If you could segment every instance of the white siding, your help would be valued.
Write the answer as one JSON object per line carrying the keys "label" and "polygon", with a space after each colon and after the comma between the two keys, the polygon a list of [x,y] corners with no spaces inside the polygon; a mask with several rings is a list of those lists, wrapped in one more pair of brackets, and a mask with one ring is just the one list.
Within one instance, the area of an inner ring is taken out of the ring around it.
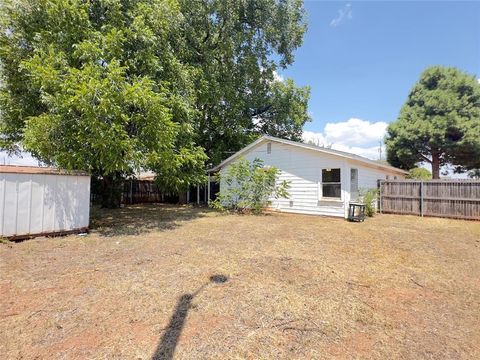
{"label": "white siding", "polygon": [[0,235],[5,237],[66,231],[89,227],[90,177],[86,176],[50,174],[6,173],[0,173]]}
{"label": "white siding", "polygon": [[[361,190],[376,189],[378,186],[378,180],[385,180],[388,175],[392,180],[395,176],[398,179],[403,179],[406,177],[404,175],[397,173],[389,172],[384,170],[372,168],[373,167],[366,166],[359,162],[352,160],[348,160],[348,165],[349,169],[354,168],[358,169],[358,189]],[[350,177],[348,177],[348,189],[350,189]],[[348,199],[346,205],[351,200],[348,194]],[[345,212],[345,216],[347,216],[349,212]]]}
{"label": "white siding", "polygon": [[[368,167],[358,162],[341,157],[277,142],[271,142],[271,153],[267,153],[268,142],[261,142],[242,156],[251,162],[256,158],[263,160],[266,166],[274,166],[281,170],[279,181],[286,180],[290,182],[289,199],[272,199],[272,208],[280,211],[332,216],[347,217],[348,205],[350,199],[350,168],[358,168],[359,188],[376,188],[378,179],[385,179],[387,172]],[[321,171],[326,168],[341,168],[341,200],[327,199],[321,197]]]}

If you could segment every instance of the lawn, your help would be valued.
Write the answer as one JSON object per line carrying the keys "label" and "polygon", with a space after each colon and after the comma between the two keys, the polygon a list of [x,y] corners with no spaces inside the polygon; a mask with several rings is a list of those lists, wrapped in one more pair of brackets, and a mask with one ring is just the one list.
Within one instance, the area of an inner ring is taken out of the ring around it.
{"label": "lawn", "polygon": [[201,208],[149,205],[102,212],[94,211],[93,230],[89,235],[34,239],[18,243],[0,243],[0,353],[3,359],[170,359],[341,359],[480,359],[480,222],[386,215],[379,215],[362,223],[351,223],[338,219],[276,213],[259,216],[222,215]]}

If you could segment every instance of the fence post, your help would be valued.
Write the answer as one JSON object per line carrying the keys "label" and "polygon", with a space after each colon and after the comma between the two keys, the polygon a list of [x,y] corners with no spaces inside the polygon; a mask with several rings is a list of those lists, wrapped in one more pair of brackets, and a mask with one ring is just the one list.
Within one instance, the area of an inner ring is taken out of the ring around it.
{"label": "fence post", "polygon": [[211,189],[210,191],[211,181],[211,176],[209,172],[208,175],[208,183],[207,187],[208,185],[207,192],[207,204],[210,204],[210,197],[211,195],[210,196]]}
{"label": "fence post", "polygon": [[421,180],[420,183],[420,207],[421,217],[425,216],[424,215],[424,203],[423,199],[424,195],[424,187],[423,180]]}
{"label": "fence post", "polygon": [[377,184],[377,186],[379,190],[379,203],[378,205],[379,213],[382,213],[382,180],[378,179]]}

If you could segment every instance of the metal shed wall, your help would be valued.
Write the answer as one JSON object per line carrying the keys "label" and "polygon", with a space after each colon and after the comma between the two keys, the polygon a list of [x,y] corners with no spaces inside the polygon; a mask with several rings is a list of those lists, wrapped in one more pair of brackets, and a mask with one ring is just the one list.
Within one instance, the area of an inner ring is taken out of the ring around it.
{"label": "metal shed wall", "polygon": [[15,237],[72,231],[88,228],[89,222],[90,194],[90,176],[85,175],[54,173],[0,172],[0,235],[4,237]]}

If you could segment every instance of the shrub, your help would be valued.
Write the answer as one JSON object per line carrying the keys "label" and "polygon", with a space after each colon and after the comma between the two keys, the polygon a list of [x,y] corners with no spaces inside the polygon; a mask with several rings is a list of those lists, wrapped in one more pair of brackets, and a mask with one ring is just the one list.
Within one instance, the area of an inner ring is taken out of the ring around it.
{"label": "shrub", "polygon": [[409,174],[407,176],[408,179],[430,180],[432,179],[432,175],[430,171],[429,170],[424,168],[420,168],[416,167],[409,170]]}
{"label": "shrub", "polygon": [[262,160],[256,158],[251,164],[248,160],[241,158],[227,168],[224,172],[219,174],[219,180],[221,184],[221,190],[214,201],[210,203],[210,207],[220,210],[229,210],[241,212],[251,211],[254,213],[261,213],[264,208],[271,204],[271,197],[278,198],[289,198],[288,190],[289,186],[287,181],[277,182],[280,171],[274,167],[265,167]]}
{"label": "shrub", "polygon": [[360,200],[364,205],[365,203],[365,214],[370,217],[373,217],[376,211],[375,204],[378,194],[378,189],[370,188],[372,189],[360,189],[359,192],[359,196]]}

